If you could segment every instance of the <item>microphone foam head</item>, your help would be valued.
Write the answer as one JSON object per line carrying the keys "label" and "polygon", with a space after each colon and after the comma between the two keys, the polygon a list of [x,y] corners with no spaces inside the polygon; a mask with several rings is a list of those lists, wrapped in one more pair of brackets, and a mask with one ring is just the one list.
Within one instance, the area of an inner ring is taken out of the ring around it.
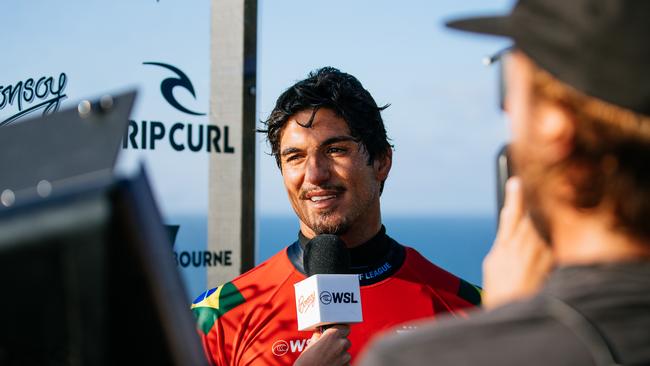
{"label": "microphone foam head", "polygon": [[305,248],[303,256],[303,264],[308,277],[317,274],[346,274],[350,273],[350,254],[344,242],[338,236],[329,234],[324,234],[316,236],[308,242]]}

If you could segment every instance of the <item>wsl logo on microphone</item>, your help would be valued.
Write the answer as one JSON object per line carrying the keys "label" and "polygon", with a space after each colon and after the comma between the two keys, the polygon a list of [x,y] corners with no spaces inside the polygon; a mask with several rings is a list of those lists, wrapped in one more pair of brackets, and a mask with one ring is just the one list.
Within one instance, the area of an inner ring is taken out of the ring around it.
{"label": "wsl logo on microphone", "polygon": [[31,77],[9,85],[0,85],[0,114],[5,110],[13,110],[8,117],[0,117],[0,127],[10,125],[16,122],[20,119],[35,112],[42,110],[42,116],[58,111],[61,101],[67,97],[65,90],[67,83],[67,75],[61,72],[58,77],[50,76]]}
{"label": "wsl logo on microphone", "polygon": [[[148,118],[140,121],[130,120],[128,130],[123,142],[123,149],[146,150],[156,150],[162,146],[177,152],[235,154],[235,150],[230,137],[230,129],[228,125],[219,126],[202,122],[197,123],[195,118],[200,118],[205,122],[207,103],[198,103],[198,96],[190,77],[177,66],[162,62],[147,61],[142,63],[152,73],[158,73],[163,77],[159,85],[160,95],[169,107],[168,112],[172,111],[181,112],[185,117],[180,121],[176,119],[164,121],[160,118]],[[178,98],[184,95],[193,97],[194,102],[190,101],[181,102]],[[205,101],[208,96],[204,95],[202,97]],[[164,109],[156,112],[165,112]],[[190,117],[192,121],[185,120]]]}
{"label": "wsl logo on microphone", "polygon": [[327,305],[334,303],[334,304],[341,303],[347,304],[354,303],[358,303],[358,301],[355,297],[355,292],[336,292],[322,291],[319,297],[322,304]]}

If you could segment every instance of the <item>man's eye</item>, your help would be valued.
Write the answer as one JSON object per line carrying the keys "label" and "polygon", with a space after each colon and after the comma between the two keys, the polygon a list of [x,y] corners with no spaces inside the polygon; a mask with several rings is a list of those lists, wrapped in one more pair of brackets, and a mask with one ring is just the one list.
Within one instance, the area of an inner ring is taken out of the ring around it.
{"label": "man's eye", "polygon": [[296,161],[301,157],[298,155],[290,155],[285,158],[285,162],[291,162]]}
{"label": "man's eye", "polygon": [[337,147],[329,147],[327,150],[327,152],[331,154],[342,153],[346,152],[346,150],[345,148]]}

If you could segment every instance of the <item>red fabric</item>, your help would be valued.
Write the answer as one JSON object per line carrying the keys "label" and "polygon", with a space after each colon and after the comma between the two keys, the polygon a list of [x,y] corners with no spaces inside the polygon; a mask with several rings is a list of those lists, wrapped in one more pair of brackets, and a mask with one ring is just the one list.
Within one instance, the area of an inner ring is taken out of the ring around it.
{"label": "red fabric", "polygon": [[[305,346],[312,333],[297,330],[295,299],[293,284],[307,278],[290,263],[285,249],[250,271],[236,278],[232,282],[246,301],[221,315],[206,335],[199,330],[207,356],[215,365],[292,365]],[[399,270],[389,278],[374,284],[360,287],[364,322],[351,325],[350,341],[352,345],[349,351],[353,361],[372,336],[391,328],[395,331],[404,331],[409,328],[400,329],[399,325],[414,320],[433,317],[442,312],[465,316],[464,309],[473,305],[457,295],[460,282],[459,278],[432,264],[411,248],[407,248],[405,261]]]}

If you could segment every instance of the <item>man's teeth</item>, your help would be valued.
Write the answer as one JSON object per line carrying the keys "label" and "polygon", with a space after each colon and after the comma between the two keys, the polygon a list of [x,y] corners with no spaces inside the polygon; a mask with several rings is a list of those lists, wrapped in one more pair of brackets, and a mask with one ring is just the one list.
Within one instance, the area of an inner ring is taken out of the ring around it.
{"label": "man's teeth", "polygon": [[336,197],[335,195],[330,195],[326,196],[315,196],[311,197],[311,201],[316,202],[329,199]]}

